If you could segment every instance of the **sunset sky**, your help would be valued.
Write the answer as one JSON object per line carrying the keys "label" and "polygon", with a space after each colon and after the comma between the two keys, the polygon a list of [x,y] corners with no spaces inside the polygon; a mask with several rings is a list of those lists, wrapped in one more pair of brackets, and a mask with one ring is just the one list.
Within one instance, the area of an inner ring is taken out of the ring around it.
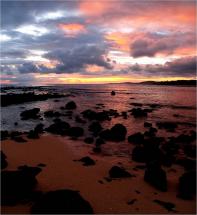
{"label": "sunset sky", "polygon": [[193,79],[196,75],[196,18],[195,1],[186,0],[184,1],[162,1],[156,0],[148,1],[129,1],[95,0],[85,1],[1,1],[1,84],[35,85],[87,83],[137,82],[149,80],[162,80]]}

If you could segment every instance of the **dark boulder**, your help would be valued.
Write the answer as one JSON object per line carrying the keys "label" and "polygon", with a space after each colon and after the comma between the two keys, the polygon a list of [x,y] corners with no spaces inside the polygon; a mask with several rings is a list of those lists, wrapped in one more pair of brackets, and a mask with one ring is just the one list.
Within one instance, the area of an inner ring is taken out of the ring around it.
{"label": "dark boulder", "polygon": [[54,134],[65,135],[66,135],[68,130],[70,127],[70,126],[67,122],[60,120],[56,120],[54,124],[50,125],[49,127],[45,129],[46,131]]}
{"label": "dark boulder", "polygon": [[88,144],[92,144],[94,142],[94,138],[92,137],[86,137],[84,140],[84,142]]}
{"label": "dark boulder", "polygon": [[7,158],[5,154],[4,155],[3,151],[1,151],[1,169],[5,169],[8,165],[8,163],[6,159]]}
{"label": "dark boulder", "polygon": [[133,149],[132,154],[132,160],[136,161],[137,162],[141,162],[143,163],[147,161],[146,155],[147,157],[147,151],[146,153],[145,147],[141,146],[137,146]]}
{"label": "dark boulder", "polygon": [[131,111],[131,113],[135,118],[142,117],[147,117],[147,111],[140,108],[133,108]]}
{"label": "dark boulder", "polygon": [[125,140],[125,137],[127,133],[127,130],[125,126],[121,124],[115,124],[111,129],[111,139],[115,141],[120,141]]}
{"label": "dark boulder", "polygon": [[146,122],[144,122],[144,127],[152,127],[152,123]]}
{"label": "dark boulder", "polygon": [[2,205],[11,205],[19,203],[24,200],[30,199],[32,197],[32,193],[37,183],[36,176],[38,174],[41,172],[41,168],[37,167],[29,167],[25,166],[19,170],[15,171],[3,171],[1,174],[2,191],[1,195],[2,199]]}
{"label": "dark boulder", "polygon": [[92,110],[88,109],[80,113],[84,116],[83,117],[88,119],[89,120],[94,120],[96,117],[96,112]]}
{"label": "dark boulder", "polygon": [[88,128],[89,130],[90,131],[97,134],[98,133],[103,129],[100,123],[96,121],[94,122],[92,122],[89,126]]}
{"label": "dark boulder", "polygon": [[164,129],[168,131],[172,131],[171,132],[175,131],[175,130],[177,127],[177,123],[173,122],[157,122],[156,124],[159,129]]}
{"label": "dark boulder", "polygon": [[167,202],[155,199],[154,202],[162,206],[170,212],[177,212],[173,209],[175,208],[175,204],[170,202]]}
{"label": "dark boulder", "polygon": [[44,116],[47,117],[60,117],[61,115],[61,113],[53,111],[54,110],[50,110],[45,112],[44,111]]}
{"label": "dark boulder", "polygon": [[65,107],[67,109],[71,110],[72,109],[76,109],[77,107],[76,103],[73,101],[71,101],[67,103]]}
{"label": "dark boulder", "polygon": [[153,186],[157,189],[161,191],[167,191],[167,178],[166,173],[157,162],[151,162],[147,165],[147,169],[145,171],[144,180]]}
{"label": "dark boulder", "polygon": [[38,139],[39,138],[39,134],[34,130],[30,130],[27,135],[27,138],[32,139]]}
{"label": "dark boulder", "polygon": [[84,129],[80,127],[70,127],[67,132],[67,135],[73,137],[78,137],[83,136],[84,132]]}
{"label": "dark boulder", "polygon": [[184,173],[179,179],[178,196],[179,197],[183,199],[190,200],[188,199],[193,199],[194,196],[196,192],[196,171],[191,171]]}
{"label": "dark boulder", "polygon": [[95,161],[89,157],[87,156],[85,157],[84,157],[78,160],[78,161],[83,162],[84,167],[85,166],[88,166],[95,165]]}
{"label": "dark boulder", "polygon": [[4,140],[6,140],[9,136],[9,134],[7,130],[1,130],[0,137],[1,141]]}
{"label": "dark boulder", "polygon": [[97,138],[96,140],[96,144],[95,142],[96,146],[99,146],[105,144],[105,141],[101,138]]}
{"label": "dark boulder", "polygon": [[115,91],[111,91],[111,95],[113,96],[116,95]]}
{"label": "dark boulder", "polygon": [[40,108],[34,108],[32,109],[23,111],[20,115],[22,120],[35,119],[39,118],[40,116],[37,114],[40,112]]}
{"label": "dark boulder", "polygon": [[115,141],[117,142],[125,140],[125,137],[127,133],[127,130],[125,126],[121,124],[116,124],[110,129],[111,130],[107,129],[103,131],[99,134],[101,138],[105,139],[106,140]]}
{"label": "dark boulder", "polygon": [[79,193],[80,192],[64,189],[66,190],[60,190],[52,191],[48,192],[41,197],[37,202],[35,202],[31,209],[31,213],[34,214],[93,214],[93,210],[91,206],[87,201],[83,199]]}
{"label": "dark boulder", "polygon": [[44,124],[40,123],[36,125],[34,129],[35,132],[38,133],[43,133],[44,129],[42,128],[44,128]]}
{"label": "dark boulder", "polygon": [[76,122],[84,124],[87,122],[79,116],[76,116],[75,119]]}
{"label": "dark boulder", "polygon": [[102,151],[100,146],[97,146],[93,148],[93,152],[96,153],[101,153],[101,151]]}
{"label": "dark boulder", "polygon": [[113,166],[109,171],[109,176],[112,178],[125,178],[133,176],[123,168],[118,166]]}
{"label": "dark boulder", "polygon": [[133,134],[129,136],[128,137],[128,142],[130,143],[139,144],[143,144],[144,140],[144,135],[140,132],[138,132]]}
{"label": "dark boulder", "polygon": [[13,138],[12,136],[12,140],[14,140],[16,142],[22,143],[27,142],[27,140],[20,136],[14,136]]}

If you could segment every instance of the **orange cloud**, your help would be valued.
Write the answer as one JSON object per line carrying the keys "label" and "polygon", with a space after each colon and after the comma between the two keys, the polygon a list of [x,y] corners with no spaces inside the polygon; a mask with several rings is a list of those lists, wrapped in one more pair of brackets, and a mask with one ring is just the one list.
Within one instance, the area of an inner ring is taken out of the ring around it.
{"label": "orange cloud", "polygon": [[59,26],[58,27],[67,34],[64,35],[68,36],[72,36],[70,37],[74,36],[73,37],[81,33],[85,33],[86,31],[86,29],[84,25],[76,23],[72,23],[68,24],[61,23],[57,25]]}
{"label": "orange cloud", "polygon": [[105,39],[108,40],[108,41],[113,43],[113,47],[123,51],[129,51],[130,39],[130,35],[125,33],[115,32],[111,33],[107,33],[105,36]]}
{"label": "orange cloud", "polygon": [[79,5],[79,8],[82,13],[86,15],[93,16],[101,15],[105,13],[110,10],[111,5],[110,2],[104,1],[106,2],[98,1],[81,1]]}

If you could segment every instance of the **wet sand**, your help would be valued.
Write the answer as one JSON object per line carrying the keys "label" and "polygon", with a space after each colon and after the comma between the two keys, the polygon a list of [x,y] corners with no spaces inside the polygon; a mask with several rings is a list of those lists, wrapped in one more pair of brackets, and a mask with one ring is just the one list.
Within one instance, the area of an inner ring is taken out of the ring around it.
{"label": "wet sand", "polygon": [[[60,189],[67,189],[78,190],[82,196],[92,205],[95,213],[116,214],[120,213],[135,214],[160,214],[173,213],[168,211],[160,205],[152,201],[156,199],[176,204],[175,213],[186,214],[195,214],[196,208],[196,200],[183,200],[176,197],[177,193],[178,178],[185,171],[180,166],[174,165],[170,168],[166,168],[168,183],[168,192],[160,192],[148,184],[144,180],[144,170],[133,170],[134,167],[139,164],[126,157],[108,156],[99,155],[92,153],[92,146],[80,147],[83,143],[79,139],[78,141],[53,135],[43,135],[40,139],[34,140],[29,140],[25,143],[18,143],[11,140],[2,141],[2,151],[7,155],[8,166],[5,170],[16,170],[18,166],[25,165],[32,166],[36,166],[41,163],[46,164],[41,173],[37,175],[38,184],[36,189],[45,192]],[[109,174],[108,172],[113,165],[123,166],[127,171],[136,176],[134,177],[116,180],[109,182],[105,179]],[[20,214],[24,213],[28,214],[30,212],[31,202],[23,205],[9,206],[2,206],[2,213],[16,213]],[[73,161],[85,156],[89,156],[97,162],[94,166],[85,166],[80,162]],[[136,199],[132,205],[127,203]],[[176,169],[175,173],[172,169]]]}

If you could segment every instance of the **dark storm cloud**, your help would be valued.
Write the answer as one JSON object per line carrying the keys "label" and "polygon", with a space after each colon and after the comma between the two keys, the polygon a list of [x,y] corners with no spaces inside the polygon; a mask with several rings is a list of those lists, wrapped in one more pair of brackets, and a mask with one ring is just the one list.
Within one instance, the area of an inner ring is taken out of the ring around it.
{"label": "dark storm cloud", "polygon": [[35,17],[45,12],[58,10],[61,9],[68,10],[68,11],[76,6],[76,2],[74,1],[65,1],[67,2],[61,1],[58,2],[54,1],[2,1],[1,4],[1,13],[2,11],[1,20],[1,26],[4,30],[4,27],[9,28],[17,27],[17,26],[25,24],[28,24],[35,21]]}
{"label": "dark storm cloud", "polygon": [[59,74],[64,73],[79,73],[79,72],[83,73],[84,70],[87,65],[96,65],[102,67],[106,69],[110,69],[114,68],[112,66],[104,56],[104,55],[106,51],[105,49],[94,45],[91,45],[87,46],[82,46],[71,50],[65,49],[59,49],[48,53],[44,55],[44,57],[50,60],[57,61],[58,63],[56,67],[56,68],[51,69],[41,65],[42,66],[36,66],[35,64],[31,63],[26,63],[19,67],[19,71],[22,73],[55,73]]}
{"label": "dark storm cloud", "polygon": [[130,47],[131,51],[131,56],[135,57],[134,58],[147,56],[148,57],[153,57],[158,54],[163,54],[167,55],[171,54],[178,48],[195,46],[195,33],[193,32],[183,32],[185,33],[180,32],[176,32],[174,33],[163,33],[165,34],[159,33],[149,33],[140,35],[139,37],[132,42]]}
{"label": "dark storm cloud", "polygon": [[133,73],[138,74],[147,75],[164,76],[162,77],[169,76],[176,77],[181,76],[190,77],[195,77],[196,75],[196,63],[197,57],[195,56],[191,57],[188,57],[180,58],[170,62],[167,62],[163,65],[157,65],[159,64],[153,65],[150,64],[146,65],[142,65],[136,64],[130,67],[129,66],[128,73]]}

